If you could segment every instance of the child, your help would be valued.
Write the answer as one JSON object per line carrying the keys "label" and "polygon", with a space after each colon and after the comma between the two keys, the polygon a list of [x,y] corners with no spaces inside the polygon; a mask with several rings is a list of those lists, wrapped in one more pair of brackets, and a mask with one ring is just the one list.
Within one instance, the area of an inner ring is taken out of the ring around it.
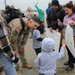
{"label": "child", "polygon": [[38,54],[37,58],[35,60],[35,65],[38,69],[39,71],[39,75],[55,75],[56,71],[56,61],[57,59],[61,59],[64,55],[64,50],[65,44],[61,47],[60,52],[54,50],[55,45],[55,41],[53,39],[49,38],[44,38],[42,42],[42,46],[41,49],[42,47],[42,52]]}
{"label": "child", "polygon": [[33,47],[37,55],[39,55],[37,54],[41,52],[41,40],[42,42],[43,38],[41,38],[41,33],[42,35],[41,31],[43,30],[40,30],[40,26],[38,27],[36,28],[38,29],[34,29],[33,32]]}

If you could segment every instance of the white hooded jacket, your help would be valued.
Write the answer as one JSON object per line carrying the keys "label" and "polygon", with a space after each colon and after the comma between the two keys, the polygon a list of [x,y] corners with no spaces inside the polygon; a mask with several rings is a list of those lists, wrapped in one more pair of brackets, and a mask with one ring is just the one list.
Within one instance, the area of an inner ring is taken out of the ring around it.
{"label": "white hooded jacket", "polygon": [[53,39],[49,38],[45,38],[44,40],[43,38],[42,45],[42,52],[38,54],[38,55],[35,60],[35,66],[38,68],[39,72],[39,73],[47,75],[54,75],[55,72],[56,74],[56,63],[57,59],[61,59],[64,55],[64,50],[63,46],[60,50],[60,52],[56,51],[54,51],[55,43]]}

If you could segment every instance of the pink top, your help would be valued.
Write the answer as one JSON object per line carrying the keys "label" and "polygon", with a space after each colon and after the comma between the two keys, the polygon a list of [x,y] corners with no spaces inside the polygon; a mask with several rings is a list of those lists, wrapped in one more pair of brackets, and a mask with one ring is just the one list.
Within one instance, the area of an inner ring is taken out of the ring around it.
{"label": "pink top", "polygon": [[67,22],[71,20],[75,21],[75,13],[73,13],[73,14],[69,16],[67,15],[64,17],[63,24],[65,26],[69,23]]}

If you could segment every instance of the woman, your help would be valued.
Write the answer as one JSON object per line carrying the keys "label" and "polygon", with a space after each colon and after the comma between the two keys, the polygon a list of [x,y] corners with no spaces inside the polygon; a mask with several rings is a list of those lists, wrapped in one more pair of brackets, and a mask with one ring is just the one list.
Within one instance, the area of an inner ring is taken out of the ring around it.
{"label": "woman", "polygon": [[[2,52],[3,48],[2,50],[3,46],[1,45],[4,45],[5,46],[2,41],[1,39],[3,38],[0,38],[0,60],[2,63],[5,73],[5,75],[17,75],[17,73],[13,62],[12,62],[5,56],[3,51]],[[1,25],[5,25],[3,17],[0,15],[0,32],[1,30]],[[0,33],[0,37],[1,35],[3,33]],[[6,39],[5,42],[7,42]],[[8,50],[6,49],[5,49],[4,50]],[[6,36],[6,35],[5,34],[5,36]],[[9,51],[9,48],[8,49]]]}
{"label": "woman", "polygon": [[[73,30],[74,44],[75,46],[75,22],[74,24],[75,18],[75,11],[74,7],[72,3],[67,3],[64,7],[66,15],[64,18],[63,22],[64,30],[65,30],[67,25],[70,25],[71,26]],[[66,63],[63,64],[69,66],[65,69],[68,71],[71,71],[74,67],[75,59],[71,53],[68,47],[66,45],[66,47],[68,54],[69,59],[68,60]],[[58,24],[61,25],[61,23]]]}

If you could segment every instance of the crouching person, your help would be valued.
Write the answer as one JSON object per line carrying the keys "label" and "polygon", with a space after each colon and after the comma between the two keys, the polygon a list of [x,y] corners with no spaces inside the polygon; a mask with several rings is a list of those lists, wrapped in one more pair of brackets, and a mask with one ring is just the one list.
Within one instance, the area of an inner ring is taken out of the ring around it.
{"label": "crouching person", "polygon": [[35,60],[35,65],[38,69],[39,71],[39,75],[55,75],[56,73],[56,61],[57,59],[61,59],[64,55],[64,49],[65,45],[64,43],[60,50],[60,52],[54,50],[55,45],[55,41],[53,39],[49,38],[44,38],[42,42],[42,52],[38,54],[37,58]]}
{"label": "crouching person", "polygon": [[0,15],[0,60],[2,63],[5,73],[5,75],[17,75],[14,65],[14,63],[17,63],[18,62],[18,58],[16,57],[15,56],[10,45],[9,38],[8,39],[8,34],[5,28],[5,24],[4,20]]}

